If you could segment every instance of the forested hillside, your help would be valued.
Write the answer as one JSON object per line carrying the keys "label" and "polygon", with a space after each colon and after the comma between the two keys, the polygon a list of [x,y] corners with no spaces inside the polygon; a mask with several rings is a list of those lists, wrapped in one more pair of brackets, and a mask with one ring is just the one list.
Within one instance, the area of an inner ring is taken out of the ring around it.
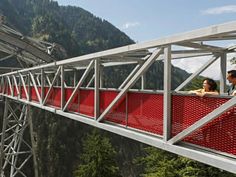
{"label": "forested hillside", "polygon": [[[6,16],[6,23],[26,35],[41,39],[47,41],[56,43],[64,48],[66,52],[66,56],[62,56],[57,59],[67,58],[104,50],[134,43],[127,35],[115,27],[107,21],[97,17],[82,8],[69,6],[59,6],[57,2],[50,0],[0,0],[0,13]],[[84,166],[80,164],[85,161],[82,157],[90,155],[82,155],[84,148],[94,144],[85,139],[93,130],[94,128],[44,111],[34,108],[33,116],[34,120],[35,137],[37,141],[37,151],[39,166],[40,177],[72,177],[84,170]],[[100,131],[100,136],[88,137],[93,140],[93,138],[109,137],[110,143],[108,139],[102,139],[107,145],[108,149],[111,153],[110,157],[115,157],[112,161],[105,161],[104,165],[111,162],[111,167],[115,169],[111,173],[119,171],[118,176],[129,177],[135,177],[140,175],[153,177],[160,176],[168,171],[168,176],[180,176],[184,173],[170,172],[174,167],[174,161],[177,159],[176,163],[180,162],[178,156],[169,155],[163,156],[165,153],[153,150],[142,150],[146,146],[142,144],[104,131]],[[115,83],[110,77],[105,77],[105,87],[118,87],[120,83],[127,75],[134,66],[120,66],[116,67],[104,68],[105,75],[117,78]],[[163,62],[156,62],[149,70],[147,74],[147,88],[152,89],[163,89]],[[178,68],[173,67],[172,88],[174,88],[190,75],[188,73]],[[202,172],[204,168],[208,169],[209,167],[202,165],[198,168],[198,163],[185,160],[181,167],[184,171],[185,177],[189,176],[187,169],[183,169],[186,163],[189,170],[191,168],[191,176],[195,176],[193,170]],[[169,166],[159,168],[157,165],[166,163],[166,159],[170,160]],[[157,171],[159,169],[165,172],[161,173],[151,173],[152,170]],[[145,156],[149,157],[151,165],[146,163]],[[210,173],[201,173],[197,176],[206,176]],[[159,157],[162,161],[156,163]],[[84,141],[89,143],[83,146]],[[33,171],[27,175],[32,176]],[[218,173],[218,170],[210,169]],[[114,166],[116,161],[118,167]],[[114,148],[109,144],[111,143]],[[96,157],[92,156],[92,159]]]}
{"label": "forested hillside", "polygon": [[0,0],[0,11],[6,18],[7,24],[8,24],[26,35],[31,36],[60,44],[65,48],[68,54],[68,57],[76,56],[84,54],[116,47],[134,43],[129,37],[107,21],[94,16],[93,14],[79,7],[67,7],[59,6],[57,2],[49,0]]}

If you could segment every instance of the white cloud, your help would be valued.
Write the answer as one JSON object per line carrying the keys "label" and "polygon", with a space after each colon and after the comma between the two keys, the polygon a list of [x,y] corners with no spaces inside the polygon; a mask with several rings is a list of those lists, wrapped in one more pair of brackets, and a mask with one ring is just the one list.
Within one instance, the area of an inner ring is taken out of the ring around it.
{"label": "white cloud", "polygon": [[121,28],[124,29],[126,29],[139,26],[141,24],[138,22],[125,22],[127,23],[123,24]]}
{"label": "white cloud", "polygon": [[236,5],[226,5],[228,6],[224,6],[212,8],[207,9],[202,12],[204,14],[216,15],[220,14],[231,13],[236,13]]}
{"label": "white cloud", "polygon": [[[206,56],[204,57],[198,57],[186,59],[177,60],[173,60],[172,63],[173,65],[182,69],[185,70],[190,73],[194,73],[196,71],[205,63],[211,58],[210,56]],[[220,64],[218,59],[216,62],[215,62],[203,72],[199,75],[212,78],[216,80],[220,79],[220,74],[219,69],[220,71]],[[235,58],[235,53],[231,53],[227,55],[227,70],[236,69],[236,66],[231,64],[230,61],[234,56]]]}

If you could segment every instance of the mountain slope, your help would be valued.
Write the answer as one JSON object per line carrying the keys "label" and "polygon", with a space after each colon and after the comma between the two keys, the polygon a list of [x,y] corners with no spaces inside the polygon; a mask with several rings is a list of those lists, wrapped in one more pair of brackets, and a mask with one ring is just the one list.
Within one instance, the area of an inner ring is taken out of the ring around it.
{"label": "mountain slope", "polygon": [[76,56],[121,46],[134,43],[127,35],[105,20],[100,19],[84,9],[78,7],[66,6],[68,7],[59,6],[57,2],[49,0],[0,0],[0,12],[7,18],[7,23],[20,31],[26,35],[44,39],[50,42],[55,42],[62,45],[66,50],[68,54],[68,57]]}

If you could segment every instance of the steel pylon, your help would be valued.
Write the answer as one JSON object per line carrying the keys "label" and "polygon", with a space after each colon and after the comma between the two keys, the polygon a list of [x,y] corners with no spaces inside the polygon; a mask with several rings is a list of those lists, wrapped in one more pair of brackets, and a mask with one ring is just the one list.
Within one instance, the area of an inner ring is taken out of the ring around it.
{"label": "steel pylon", "polygon": [[0,177],[10,177],[19,176],[28,177],[26,172],[30,169],[25,166],[32,166],[31,170],[35,177],[38,177],[37,163],[36,154],[35,150],[36,146],[35,140],[33,132],[32,115],[30,108],[30,106],[13,101],[6,98],[5,100],[4,113],[2,120],[1,140],[0,147]]}

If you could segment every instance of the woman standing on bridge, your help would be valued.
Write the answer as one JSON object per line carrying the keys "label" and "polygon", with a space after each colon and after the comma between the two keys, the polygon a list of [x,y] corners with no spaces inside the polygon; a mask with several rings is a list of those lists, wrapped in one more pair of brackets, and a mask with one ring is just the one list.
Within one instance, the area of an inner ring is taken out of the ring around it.
{"label": "woman standing on bridge", "polygon": [[193,93],[197,95],[202,97],[206,95],[219,95],[219,92],[217,90],[217,86],[216,82],[213,79],[207,78],[203,81],[203,88],[201,89],[189,91],[189,93]]}

